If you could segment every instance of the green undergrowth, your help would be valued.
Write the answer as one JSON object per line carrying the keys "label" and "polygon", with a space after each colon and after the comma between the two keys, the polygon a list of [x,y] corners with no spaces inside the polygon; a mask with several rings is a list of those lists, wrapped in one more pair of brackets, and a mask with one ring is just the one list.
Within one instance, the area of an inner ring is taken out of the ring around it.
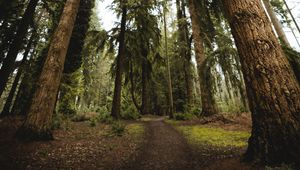
{"label": "green undergrowth", "polygon": [[129,124],[126,128],[126,130],[129,135],[140,136],[144,134],[145,130],[145,128],[143,124],[139,123],[132,123],[134,124]]}
{"label": "green undergrowth", "polygon": [[209,145],[217,147],[243,147],[247,145],[248,137],[249,139],[250,135],[248,132],[236,131],[227,131],[223,129],[219,128],[206,127],[196,126],[176,126],[176,127],[180,132],[184,134],[190,143],[194,145]]}
{"label": "green undergrowth", "polygon": [[125,134],[135,137],[139,137],[143,135],[145,130],[144,131],[144,126],[142,124],[138,123],[127,124],[127,125],[121,121],[115,121],[109,126],[111,126],[111,130],[108,136],[123,136]]}

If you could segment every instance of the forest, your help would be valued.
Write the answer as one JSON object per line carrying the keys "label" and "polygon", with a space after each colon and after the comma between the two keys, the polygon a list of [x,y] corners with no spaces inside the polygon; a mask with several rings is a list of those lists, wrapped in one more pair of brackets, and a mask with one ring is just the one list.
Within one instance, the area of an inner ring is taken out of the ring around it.
{"label": "forest", "polygon": [[300,169],[300,2],[296,0],[0,0],[0,169],[6,170],[65,169],[127,169],[133,170],[137,169],[220,170],[292,170]]}

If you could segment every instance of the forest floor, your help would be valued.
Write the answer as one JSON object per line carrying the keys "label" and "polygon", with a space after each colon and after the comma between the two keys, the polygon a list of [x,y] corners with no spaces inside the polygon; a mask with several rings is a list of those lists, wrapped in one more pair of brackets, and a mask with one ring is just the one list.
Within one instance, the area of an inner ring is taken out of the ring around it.
{"label": "forest floor", "polygon": [[241,156],[245,149],[251,126],[251,121],[247,115],[243,115],[238,118],[233,118],[225,119],[223,116],[200,120],[196,119],[188,121],[171,121],[164,117],[157,117],[149,116],[137,121],[122,121],[126,130],[120,135],[114,133],[112,125],[100,123],[93,127],[87,122],[68,122],[66,128],[54,131],[55,140],[46,142],[22,142],[15,139],[13,135],[22,122],[22,118],[0,120],[0,165],[1,169],[107,169],[170,169],[231,169],[229,170],[238,169],[264,169],[261,167],[255,167],[250,164],[240,162]]}

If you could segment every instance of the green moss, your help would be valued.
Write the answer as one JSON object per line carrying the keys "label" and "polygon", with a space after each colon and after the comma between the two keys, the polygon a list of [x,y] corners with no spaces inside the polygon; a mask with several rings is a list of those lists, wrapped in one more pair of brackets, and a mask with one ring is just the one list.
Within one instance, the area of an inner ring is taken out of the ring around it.
{"label": "green moss", "polygon": [[199,145],[209,145],[219,147],[243,147],[247,145],[247,141],[250,136],[251,135],[247,132],[235,131],[227,131],[223,129],[217,128],[210,128],[198,126],[178,126],[177,129],[185,135],[190,143],[192,144]]}
{"label": "green moss", "polygon": [[135,124],[131,124],[126,127],[126,129],[129,135],[134,135],[139,136],[144,134],[145,129],[143,125],[139,123],[133,123]]}

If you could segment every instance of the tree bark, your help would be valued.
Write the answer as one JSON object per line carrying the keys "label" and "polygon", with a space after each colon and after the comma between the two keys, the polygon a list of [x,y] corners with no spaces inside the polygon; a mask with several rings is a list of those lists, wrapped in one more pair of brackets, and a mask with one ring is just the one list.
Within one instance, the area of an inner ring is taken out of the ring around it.
{"label": "tree bark", "polygon": [[287,38],[283,30],[282,24],[281,24],[276,15],[271,5],[270,0],[263,0],[264,5],[269,16],[271,21],[278,36],[278,37],[284,44],[285,45],[290,48],[291,48],[290,43],[289,43]]}
{"label": "tree bark", "polygon": [[167,60],[167,70],[168,84],[168,88],[169,110],[168,109],[169,118],[172,119],[174,118],[174,110],[173,97],[172,82],[170,66],[170,61],[168,53],[168,43],[167,26],[166,15],[167,5],[167,1],[165,0],[164,3],[163,18],[164,22],[164,26],[165,44],[165,56]]}
{"label": "tree bark", "polygon": [[191,67],[192,67],[191,60],[191,54],[190,49],[191,51],[190,45],[188,27],[186,19],[185,10],[185,5],[183,0],[176,0],[177,11],[178,29],[179,36],[178,37],[180,56],[184,58],[183,64],[185,83],[186,89],[186,95],[187,103],[186,103],[188,106],[192,104],[193,100],[193,93]]}
{"label": "tree bark", "polygon": [[149,68],[148,68],[149,66],[147,62],[148,62],[147,58],[148,54],[149,53],[144,50],[141,51],[145,51],[141,53],[144,53],[143,56],[144,57],[142,65],[142,114],[145,115],[150,114],[150,109],[149,92]]}
{"label": "tree bark", "polygon": [[196,5],[200,3],[201,2],[197,2],[194,0],[189,0],[189,9],[191,17],[194,42],[195,50],[195,55],[197,64],[197,68],[199,76],[200,87],[201,95],[202,111],[201,115],[204,116],[209,116],[213,115],[217,113],[217,109],[215,100],[211,90],[211,85],[209,82],[209,75],[208,71],[209,71],[206,66],[206,58],[207,58],[204,51],[204,45],[201,32],[200,17],[201,17],[198,11],[200,11],[199,5]]}
{"label": "tree bark", "polygon": [[257,161],[268,164],[276,164],[296,162],[300,162],[300,129],[300,89],[295,76],[272,29],[271,25],[260,1],[254,0],[241,1],[239,0],[223,0],[224,9],[230,23],[232,33],[236,43],[240,57],[251,111],[253,124],[252,129],[252,134],[249,140],[249,145],[245,156],[246,160]]}
{"label": "tree bark", "polygon": [[36,6],[37,6],[38,0],[30,0],[26,10],[20,23],[16,34],[12,42],[5,59],[4,58],[3,64],[0,71],[0,78],[1,76],[0,83],[0,97],[5,89],[5,88],[10,75],[12,73],[14,64],[20,49],[23,43],[23,39],[25,38],[30,22],[32,19],[34,15]]}
{"label": "tree bark", "polygon": [[112,105],[111,115],[116,119],[119,119],[120,115],[121,101],[122,79],[123,69],[123,62],[125,55],[125,39],[127,14],[127,10],[126,5],[123,5],[122,10],[121,29],[121,31],[119,37],[119,50],[117,59],[116,72],[115,83],[113,100]]}
{"label": "tree bark", "polygon": [[63,71],[64,64],[69,43],[77,13],[80,2],[80,0],[67,0],[65,7],[58,26],[54,34],[48,53],[41,75],[38,82],[38,86],[34,96],[33,101],[29,109],[29,113],[23,126],[18,130],[17,135],[20,139],[37,140],[46,140],[53,139],[52,133],[50,129],[51,127],[51,122],[56,100],[59,87]]}
{"label": "tree bark", "polygon": [[139,106],[137,99],[136,101],[135,93],[135,89],[133,75],[133,65],[131,60],[130,63],[130,80],[131,88],[130,86],[131,97],[134,104],[136,108],[139,113],[142,113],[141,108],[140,104]]}

